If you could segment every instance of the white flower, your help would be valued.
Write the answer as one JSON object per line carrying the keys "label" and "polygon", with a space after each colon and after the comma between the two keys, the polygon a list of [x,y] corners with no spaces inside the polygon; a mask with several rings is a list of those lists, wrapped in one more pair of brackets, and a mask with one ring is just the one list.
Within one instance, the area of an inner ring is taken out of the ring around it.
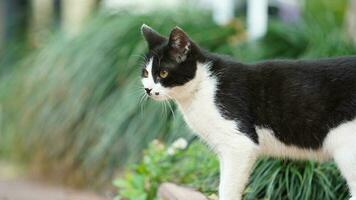
{"label": "white flower", "polygon": [[156,139],[155,138],[152,142],[152,144],[155,148],[159,150],[163,150],[165,147],[163,143]]}
{"label": "white flower", "polygon": [[187,148],[188,144],[189,143],[185,140],[187,139],[181,138],[178,139],[174,142],[173,143],[171,146],[175,149],[179,150],[183,150]]}
{"label": "white flower", "polygon": [[172,143],[168,149],[167,150],[167,154],[170,155],[174,155],[177,151],[178,150],[183,150],[187,148],[188,144],[188,143],[184,138],[180,138],[178,139]]}
{"label": "white flower", "polygon": [[176,151],[173,147],[169,147],[167,150],[167,154],[172,156],[173,155],[177,152]]}

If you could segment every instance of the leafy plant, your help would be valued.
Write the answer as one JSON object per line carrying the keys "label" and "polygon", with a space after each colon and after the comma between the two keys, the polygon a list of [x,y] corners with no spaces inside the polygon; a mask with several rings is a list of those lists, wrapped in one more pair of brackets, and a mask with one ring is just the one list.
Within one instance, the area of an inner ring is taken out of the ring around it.
{"label": "leafy plant", "polygon": [[118,187],[119,191],[119,197],[122,198],[132,200],[142,196],[142,194],[145,194],[143,200],[156,199],[156,191],[160,183],[168,181],[188,185],[202,190],[208,193],[215,191],[215,187],[217,183],[218,169],[218,162],[208,149],[204,147],[199,143],[193,143],[185,150],[175,148],[172,152],[172,147],[167,146],[155,140],[144,152],[144,156],[141,162],[130,167],[123,177],[114,181],[114,185]]}

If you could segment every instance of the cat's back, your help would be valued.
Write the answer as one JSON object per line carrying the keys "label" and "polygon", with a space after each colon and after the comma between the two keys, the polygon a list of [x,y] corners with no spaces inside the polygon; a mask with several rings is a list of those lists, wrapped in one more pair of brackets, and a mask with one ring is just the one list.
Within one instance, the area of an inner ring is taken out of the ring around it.
{"label": "cat's back", "polygon": [[355,75],[356,71],[356,56],[343,56],[345,57],[327,58],[320,59],[288,60],[270,60],[248,65],[246,66],[252,70],[259,72],[261,76],[265,76],[278,75],[283,76],[294,77],[300,75],[308,75],[314,78],[330,76],[328,77],[334,77],[341,76],[340,78],[351,76]]}
{"label": "cat's back", "polygon": [[324,139],[330,129],[339,125],[343,122],[356,119],[356,57],[351,56],[349,57],[344,57],[314,60],[278,60],[266,61],[254,64],[243,64],[237,63],[236,66],[228,65],[227,67],[219,77],[219,85],[217,95],[217,101],[221,107],[225,116],[230,119],[237,119],[240,123],[240,129],[254,139],[258,137],[254,127],[268,127],[273,130],[275,136],[285,144],[309,148],[317,148],[321,146]]}
{"label": "cat's back", "polygon": [[[328,84],[341,86],[345,84],[356,84],[356,56],[345,56],[343,57],[316,59],[292,60],[283,59],[277,60],[269,60],[256,63],[247,64],[239,62],[236,62],[229,58],[221,57],[215,61],[212,70],[213,73],[217,75],[220,85],[228,90],[238,87],[248,87],[251,89],[260,89],[257,87],[279,86],[289,86],[298,85],[319,86],[319,84]],[[251,85],[256,88],[250,87]]]}
{"label": "cat's back", "polygon": [[339,104],[346,101],[356,101],[356,56],[350,56],[346,57],[330,58],[315,60],[284,60],[268,61],[256,64],[251,66],[252,72],[249,73],[248,84],[251,84],[251,81],[258,82],[256,92],[265,94],[264,97],[273,96],[282,100],[290,102],[301,101],[298,103],[310,103],[315,102],[315,104],[324,102],[330,104]]}

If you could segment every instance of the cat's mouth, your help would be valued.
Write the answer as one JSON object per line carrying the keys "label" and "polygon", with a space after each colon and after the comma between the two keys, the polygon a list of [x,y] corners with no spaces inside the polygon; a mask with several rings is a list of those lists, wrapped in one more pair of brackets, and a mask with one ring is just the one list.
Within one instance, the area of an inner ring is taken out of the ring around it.
{"label": "cat's mouth", "polygon": [[161,101],[170,100],[169,95],[165,95],[164,92],[165,91],[161,91],[156,89],[148,88],[144,88],[146,95],[151,98],[157,101]]}
{"label": "cat's mouth", "polygon": [[146,94],[152,99],[158,101],[164,101],[169,100],[169,97],[163,94]]}

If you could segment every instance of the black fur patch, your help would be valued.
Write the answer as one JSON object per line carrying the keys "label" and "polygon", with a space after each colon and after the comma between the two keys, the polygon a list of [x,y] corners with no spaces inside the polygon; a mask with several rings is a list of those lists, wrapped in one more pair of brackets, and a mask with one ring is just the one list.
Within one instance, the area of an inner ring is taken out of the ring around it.
{"label": "black fur patch", "polygon": [[[149,48],[149,52],[146,55],[147,60],[153,58],[152,73],[155,83],[160,82],[162,86],[167,87],[171,87],[183,85],[194,78],[196,69],[197,54],[191,51],[198,52],[198,48],[193,44],[190,39],[180,28],[176,27],[172,30],[169,38],[165,38],[147,26],[143,25],[141,29]],[[159,73],[162,69],[168,71],[168,75],[165,79],[160,78]]]}
{"label": "black fur patch", "polygon": [[293,61],[284,60],[274,61],[268,61],[250,65],[233,62],[215,56],[210,58],[213,62],[213,72],[217,74],[219,85],[217,93],[217,102],[227,118],[239,121],[241,131],[250,136],[254,141],[258,142],[255,126],[270,128],[279,140],[286,144],[306,148],[316,149],[321,147],[326,136],[329,131],[344,122],[355,119],[356,115],[356,57],[346,57],[307,61],[303,60]]}

